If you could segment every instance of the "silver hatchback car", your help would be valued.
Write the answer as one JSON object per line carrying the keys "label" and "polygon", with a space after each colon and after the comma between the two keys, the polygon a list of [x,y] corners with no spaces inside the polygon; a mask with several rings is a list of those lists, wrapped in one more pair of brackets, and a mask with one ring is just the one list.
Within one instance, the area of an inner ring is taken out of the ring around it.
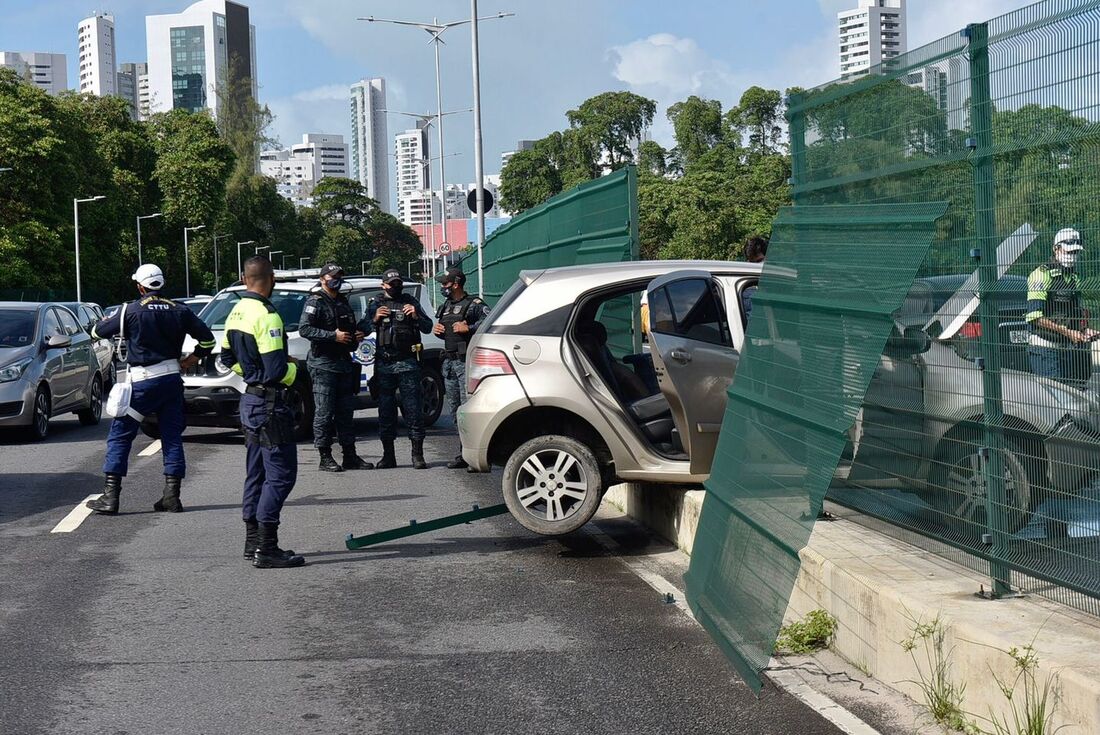
{"label": "silver hatchback car", "polygon": [[726,391],[733,377],[745,337],[746,311],[761,271],[759,264],[694,261],[642,261],[523,272],[472,340],[467,359],[469,401],[458,412],[464,459],[477,471],[504,466],[502,489],[507,506],[520,523],[537,534],[556,535],[575,531],[593,516],[605,491],[615,480],[678,483],[703,481],[709,473],[726,405]]}

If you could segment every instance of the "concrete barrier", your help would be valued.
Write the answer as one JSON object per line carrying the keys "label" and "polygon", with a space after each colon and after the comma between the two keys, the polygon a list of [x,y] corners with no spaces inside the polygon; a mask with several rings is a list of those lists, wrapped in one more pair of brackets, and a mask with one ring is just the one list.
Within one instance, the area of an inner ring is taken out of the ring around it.
{"label": "concrete barrier", "polygon": [[[1039,658],[1037,677],[1040,682],[1053,675],[1058,698],[1054,726],[1065,725],[1064,733],[1100,733],[1100,619],[1034,596],[992,601],[976,596],[980,586],[990,587],[988,577],[850,521],[818,522],[808,545],[801,553],[801,570],[787,612],[787,620],[797,619],[814,609],[823,608],[839,622],[833,650],[857,667],[920,702],[919,674],[911,656],[900,646],[918,621],[930,622],[939,615],[945,631],[943,650],[955,682],[966,687],[963,709],[987,730],[990,712],[1007,713],[1007,703],[993,675],[1010,682],[1014,676],[1013,661],[1004,651],[1032,643]],[[705,492],[700,488],[632,484],[614,486],[604,499],[690,553]],[[917,649],[918,658],[924,662],[923,648]]]}

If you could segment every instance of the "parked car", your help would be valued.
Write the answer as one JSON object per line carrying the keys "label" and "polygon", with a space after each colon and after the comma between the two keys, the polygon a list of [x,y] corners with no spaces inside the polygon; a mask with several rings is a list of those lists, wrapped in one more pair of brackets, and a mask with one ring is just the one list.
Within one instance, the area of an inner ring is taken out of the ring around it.
{"label": "parked car", "polygon": [[[100,371],[104,378],[104,395],[109,392],[115,381],[117,373],[115,341],[106,339],[97,339],[93,337],[93,348],[99,361]],[[84,331],[91,336],[93,328],[105,315],[103,309],[97,304],[89,302],[67,302],[62,305],[74,314]]]}
{"label": "parked car", "polygon": [[61,305],[50,303],[0,302],[0,427],[20,427],[31,439],[40,440],[48,435],[50,417],[69,412],[75,412],[83,425],[98,425],[102,412],[102,404],[107,377],[95,349],[94,341],[81,326],[73,313]]}
{"label": "parked car", "polygon": [[[214,331],[217,344],[214,353],[184,375],[186,419],[190,426],[239,427],[239,399],[246,386],[240,377],[222,367],[218,361],[225,320],[245,289],[236,284],[220,292],[203,309],[199,317]],[[298,334],[298,321],[310,292],[318,288],[316,275],[284,275],[277,273],[276,284],[271,300],[284,322],[290,355],[305,363],[310,343]],[[422,407],[425,425],[433,425],[442,413],[444,388],[440,370],[442,341],[433,335],[424,335],[424,349],[422,353]],[[361,390],[356,401],[356,409],[376,406],[376,390],[373,378],[375,339],[371,334],[352,357],[361,365]],[[303,438],[312,437],[313,397],[308,372],[302,368],[290,394],[299,412],[298,435]],[[369,277],[347,277],[342,292],[347,296],[357,315],[363,316],[369,299],[381,294],[381,278]],[[427,313],[434,315],[423,284],[406,284],[406,291],[419,300]],[[155,437],[159,433],[153,417],[143,424],[144,433]],[[184,352],[193,351],[195,344],[190,338],[184,345]]]}
{"label": "parked car", "polygon": [[208,295],[199,295],[197,296],[173,299],[177,303],[183,304],[197,314],[201,313],[202,309],[213,300],[213,297]]}
{"label": "parked car", "polygon": [[[524,527],[546,536],[572,532],[592,518],[607,487],[615,481],[702,482],[709,474],[726,406],[726,391],[733,378],[746,334],[741,292],[759,282],[760,264],[690,261],[642,261],[523,272],[472,339],[467,359],[469,400],[458,413],[464,459],[479,472],[503,466],[502,491],[510,511]],[[647,293],[650,316],[649,346],[641,344],[640,294]]]}

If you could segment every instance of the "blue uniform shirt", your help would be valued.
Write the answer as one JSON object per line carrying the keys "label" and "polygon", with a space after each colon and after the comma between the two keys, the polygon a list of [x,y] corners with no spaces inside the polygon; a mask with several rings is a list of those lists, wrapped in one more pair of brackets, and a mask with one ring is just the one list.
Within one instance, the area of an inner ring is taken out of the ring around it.
{"label": "blue uniform shirt", "polygon": [[[124,335],[127,342],[127,362],[133,366],[147,366],[170,360],[178,360],[182,355],[183,344],[186,336],[192,336],[198,344],[194,354],[201,358],[211,353],[215,343],[211,330],[186,306],[174,302],[154,292],[146,295],[138,301],[127,303],[125,307],[125,324]],[[99,321],[92,330],[92,336],[97,339],[111,339],[123,332],[121,321],[123,308]]]}

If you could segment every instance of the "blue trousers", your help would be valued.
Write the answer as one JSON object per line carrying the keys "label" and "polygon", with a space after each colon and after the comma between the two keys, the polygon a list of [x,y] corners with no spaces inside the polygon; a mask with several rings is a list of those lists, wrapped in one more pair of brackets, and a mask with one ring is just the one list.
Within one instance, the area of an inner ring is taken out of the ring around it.
{"label": "blue trousers", "polygon": [[[183,382],[180,374],[171,374],[133,383],[131,405],[134,410],[143,415],[157,414],[160,431],[164,471],[165,475],[184,477],[186,468],[182,436],[185,427]],[[104,473],[126,476],[128,468],[128,460],[133,441],[140,430],[140,423],[128,415],[113,419],[109,432],[103,468]]]}
{"label": "blue trousers", "polygon": [[446,358],[442,361],[441,370],[444,381],[447,406],[455,426],[457,427],[457,413],[460,406],[465,403],[468,398],[465,365],[465,360],[461,358]]}
{"label": "blue trousers", "polygon": [[414,363],[414,367],[394,372],[386,367],[376,367],[376,376],[378,395],[379,439],[393,441],[397,434],[397,393],[400,392],[402,413],[407,426],[410,439],[416,440],[425,439],[425,430],[422,421],[420,387],[421,371],[418,364]]}
{"label": "blue trousers", "polygon": [[[246,434],[246,474],[243,491],[242,516],[245,521],[255,518],[260,523],[279,523],[282,507],[295,485],[297,472],[297,445],[291,442],[266,446],[251,434],[273,418],[293,423],[293,415],[285,404],[280,403],[269,407],[264,399],[250,394],[243,394],[240,403],[241,422]],[[275,418],[268,415],[269,411],[279,415]]]}

